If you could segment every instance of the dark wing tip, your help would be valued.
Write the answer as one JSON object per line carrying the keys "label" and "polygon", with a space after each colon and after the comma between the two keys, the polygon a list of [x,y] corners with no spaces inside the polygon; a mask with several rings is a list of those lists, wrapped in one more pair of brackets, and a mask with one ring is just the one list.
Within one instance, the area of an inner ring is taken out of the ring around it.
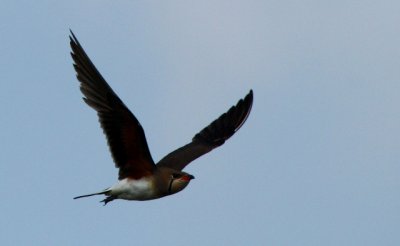
{"label": "dark wing tip", "polygon": [[242,99],[240,99],[236,105],[231,107],[227,112],[223,114],[202,130],[194,136],[193,141],[198,141],[203,142],[216,147],[221,145],[228,139],[237,131],[238,131],[247,119],[250,113],[252,107],[253,101],[253,92],[251,89],[248,94]]}
{"label": "dark wing tip", "polygon": [[75,35],[72,31],[70,28],[70,33],[69,37],[70,41],[70,45],[72,49],[71,56],[77,55],[75,54],[80,52],[87,54],[84,52],[78,50],[83,50],[82,46],[81,45]]}
{"label": "dark wing tip", "polygon": [[74,41],[72,42],[78,43],[77,40],[77,38],[76,37],[71,29],[69,29],[70,33],[69,37],[71,42]]}
{"label": "dark wing tip", "polygon": [[243,100],[243,104],[244,104],[243,108],[245,109],[245,114],[244,114],[242,119],[240,120],[240,124],[236,126],[235,132],[240,129],[247,119],[249,115],[252,108],[253,102],[253,90],[251,89],[247,95],[246,95],[244,99],[242,99],[238,102],[237,106],[238,106],[241,100]]}

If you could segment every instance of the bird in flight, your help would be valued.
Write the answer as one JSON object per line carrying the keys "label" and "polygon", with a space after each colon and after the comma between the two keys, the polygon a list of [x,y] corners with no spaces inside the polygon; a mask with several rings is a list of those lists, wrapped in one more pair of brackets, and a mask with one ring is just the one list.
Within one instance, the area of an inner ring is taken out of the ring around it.
{"label": "bird in flight", "polygon": [[190,162],[220,146],[228,139],[244,124],[250,113],[253,101],[253,94],[252,90],[227,111],[195,135],[191,142],[173,151],[167,155],[156,164],[153,160],[148,147],[144,131],[137,119],[107,83],[91,61],[71,30],[70,41],[71,53],[77,78],[80,82],[80,89],[84,96],[83,100],[97,112],[100,124],[106,137],[115,165],[119,170],[119,181],[111,187],[99,192],[75,197],[75,199],[97,195],[105,195],[104,205],[115,199],[134,200],[141,201],[155,199],[174,194],[184,189],[195,176],[182,171]]}

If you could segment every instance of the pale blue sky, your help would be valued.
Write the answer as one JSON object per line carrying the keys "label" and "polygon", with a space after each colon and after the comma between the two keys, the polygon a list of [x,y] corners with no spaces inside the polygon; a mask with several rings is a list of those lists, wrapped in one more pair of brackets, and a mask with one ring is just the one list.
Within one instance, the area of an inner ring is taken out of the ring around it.
{"label": "pale blue sky", "polygon": [[[396,1],[139,1],[23,1],[3,0],[0,9],[0,108],[1,112],[0,153],[0,245],[316,245],[400,245],[400,177],[400,3]],[[104,207],[99,203],[101,197],[73,200],[74,196],[103,189],[116,182],[117,175],[95,112],[83,103],[69,53],[69,27],[73,30],[93,61],[106,79],[143,125],[153,157],[157,161],[170,151],[188,142],[193,135],[234,104],[252,88],[255,98],[253,110],[244,127],[223,146],[189,165],[185,170],[197,177],[183,192],[162,199],[146,202],[115,201]]]}

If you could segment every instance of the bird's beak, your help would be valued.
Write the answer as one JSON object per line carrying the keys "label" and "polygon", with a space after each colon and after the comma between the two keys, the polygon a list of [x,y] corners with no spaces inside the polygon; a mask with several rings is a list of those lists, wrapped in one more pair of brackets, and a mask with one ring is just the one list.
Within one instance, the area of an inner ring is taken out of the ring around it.
{"label": "bird's beak", "polygon": [[180,179],[188,182],[193,179],[194,179],[196,178],[192,175],[186,175],[184,176]]}

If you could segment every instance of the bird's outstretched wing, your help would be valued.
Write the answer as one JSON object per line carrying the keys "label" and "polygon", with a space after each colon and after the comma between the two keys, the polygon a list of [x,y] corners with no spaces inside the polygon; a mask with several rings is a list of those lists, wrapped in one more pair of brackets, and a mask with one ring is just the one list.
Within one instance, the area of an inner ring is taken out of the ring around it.
{"label": "bird's outstretched wing", "polygon": [[177,170],[181,170],[192,161],[204,154],[207,153],[215,148],[220,146],[228,139],[243,125],[250,113],[253,101],[253,93],[251,89],[250,92],[234,106],[232,106],[229,110],[198,133],[193,137],[192,142],[170,153],[157,163],[157,167],[168,167]]}
{"label": "bird's outstretched wing", "polygon": [[119,180],[128,177],[136,179],[152,174],[155,165],[150,153],[145,136],[144,130],[136,118],[124,104],[107,83],[91,61],[85,52],[75,36],[71,30],[70,45],[72,49],[71,55],[74,61],[74,67],[77,73],[77,77],[80,82],[80,88],[85,97],[82,99],[90,106],[97,111],[100,123],[107,138],[109,147],[116,166],[119,168]]}

